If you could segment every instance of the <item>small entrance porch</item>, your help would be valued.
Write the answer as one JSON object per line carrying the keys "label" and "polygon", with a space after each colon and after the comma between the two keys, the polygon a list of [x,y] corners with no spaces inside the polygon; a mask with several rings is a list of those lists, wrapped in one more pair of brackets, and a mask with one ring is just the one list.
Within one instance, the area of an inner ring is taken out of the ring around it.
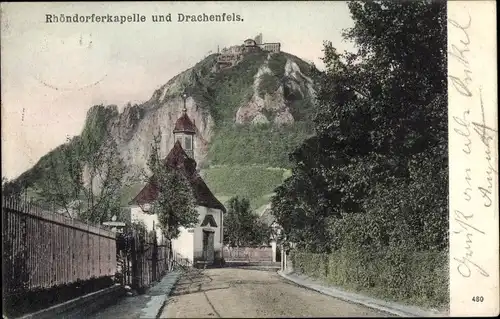
{"label": "small entrance porch", "polygon": [[203,234],[202,243],[202,258],[200,259],[196,262],[197,266],[201,266],[205,269],[207,265],[211,265],[214,263],[215,257],[215,250],[214,243],[215,231],[212,229],[203,229],[202,234]]}

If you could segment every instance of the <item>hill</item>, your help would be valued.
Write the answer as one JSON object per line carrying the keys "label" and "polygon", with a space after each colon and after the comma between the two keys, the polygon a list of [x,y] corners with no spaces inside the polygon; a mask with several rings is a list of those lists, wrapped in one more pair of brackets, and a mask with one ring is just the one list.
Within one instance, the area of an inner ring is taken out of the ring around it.
{"label": "hill", "polygon": [[[89,139],[102,143],[109,139],[116,142],[119,155],[125,162],[127,169],[127,178],[135,179],[146,169],[153,135],[160,129],[162,133],[161,142],[161,151],[165,156],[173,144],[172,128],[183,107],[182,92],[189,94],[186,103],[188,114],[198,128],[195,140],[195,157],[208,185],[221,200],[236,194],[250,198],[254,208],[266,203],[272,190],[283,181],[283,174],[289,165],[288,153],[312,132],[310,128],[314,105],[314,82],[311,75],[311,66],[296,56],[283,52],[272,54],[259,50],[245,55],[240,62],[231,68],[216,70],[218,54],[210,55],[191,68],[179,74],[155,91],[149,100],[141,104],[127,105],[121,114],[116,106],[95,105],[89,110],[82,134],[74,139]],[[42,181],[57,173],[51,163],[60,161],[63,149],[72,148],[73,140],[44,155],[35,166],[7,184],[5,188],[8,192],[18,192],[24,189],[35,195],[43,185]],[[124,187],[121,205],[125,205],[140,187],[140,181]],[[63,171],[70,168],[59,165],[58,170]],[[280,168],[274,171],[268,167]]]}

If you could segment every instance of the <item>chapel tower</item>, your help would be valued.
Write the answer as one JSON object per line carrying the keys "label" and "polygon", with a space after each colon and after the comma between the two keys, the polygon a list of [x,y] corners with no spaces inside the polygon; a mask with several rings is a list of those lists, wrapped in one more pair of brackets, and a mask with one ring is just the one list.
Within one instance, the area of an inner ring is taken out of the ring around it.
{"label": "chapel tower", "polygon": [[179,142],[186,153],[190,158],[194,159],[194,137],[196,133],[196,127],[188,116],[187,111],[186,104],[187,94],[183,92],[182,96],[184,105],[181,117],[176,121],[173,132],[174,136],[174,143]]}

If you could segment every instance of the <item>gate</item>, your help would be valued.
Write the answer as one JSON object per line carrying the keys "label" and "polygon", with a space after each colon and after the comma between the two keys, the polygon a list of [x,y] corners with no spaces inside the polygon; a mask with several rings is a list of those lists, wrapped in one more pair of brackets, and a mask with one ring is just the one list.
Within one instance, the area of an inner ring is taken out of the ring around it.
{"label": "gate", "polygon": [[133,289],[141,291],[162,278],[168,270],[170,246],[168,241],[159,243],[155,231],[149,232],[133,229],[122,234],[118,234],[117,243],[118,279],[121,284],[130,286]]}

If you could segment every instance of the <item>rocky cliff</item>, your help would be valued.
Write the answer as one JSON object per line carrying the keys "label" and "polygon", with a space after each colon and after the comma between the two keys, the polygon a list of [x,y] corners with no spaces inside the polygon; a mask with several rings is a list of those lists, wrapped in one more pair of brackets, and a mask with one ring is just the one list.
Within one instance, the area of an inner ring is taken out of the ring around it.
{"label": "rocky cliff", "polygon": [[[249,145],[244,139],[249,137],[235,129],[239,126],[252,126],[265,124],[269,136],[277,133],[278,127],[287,126],[289,130],[293,130],[294,125],[310,121],[314,102],[314,83],[309,65],[295,56],[285,53],[271,54],[263,51],[249,54],[234,67],[215,72],[213,68],[217,54],[209,56],[191,68],[181,73],[156,90],[148,101],[139,105],[127,105],[120,114],[115,106],[96,106],[90,110],[84,129],[109,131],[110,135],[104,138],[113,138],[117,144],[120,157],[123,158],[128,168],[128,175],[135,175],[146,168],[153,135],[161,131],[161,152],[165,156],[173,145],[173,131],[174,124],[181,114],[183,106],[182,92],[187,92],[188,96],[186,104],[188,114],[198,129],[195,140],[195,158],[199,165],[206,166],[214,152],[234,155],[246,148],[251,147],[257,148],[264,144]],[[20,176],[15,182],[31,188],[41,176],[42,172],[48,173],[44,167],[50,157],[57,155],[58,148],[42,158],[33,168]],[[224,146],[224,141],[228,136],[227,132],[232,132],[232,144]],[[218,138],[218,148],[211,147],[215,134]],[[287,144],[282,137],[276,136],[277,141]],[[257,160],[267,163],[264,155]],[[106,116],[98,112],[93,112],[98,107]],[[279,148],[273,152],[287,152]],[[238,141],[240,135],[243,139]]]}
{"label": "rocky cliff", "polygon": [[[237,65],[233,70],[225,70],[214,73],[208,70],[215,61],[214,56],[210,56],[193,67],[183,72],[155,91],[150,100],[141,105],[128,105],[110,124],[112,135],[118,143],[121,156],[133,171],[145,168],[153,135],[161,129],[161,153],[166,155],[173,144],[173,129],[175,121],[180,117],[183,107],[182,92],[187,91],[189,96],[186,101],[187,113],[198,129],[195,139],[195,159],[202,164],[207,158],[210,149],[209,146],[214,132],[222,123],[253,124],[271,123],[276,125],[291,124],[304,118],[294,118],[294,103],[312,104],[314,95],[313,80],[302,71],[297,63],[301,60],[285,53],[275,54],[260,53],[246,58],[247,66],[240,70]],[[238,83],[235,78],[248,78],[252,81]],[[231,111],[222,116],[218,108]],[[235,105],[221,105],[230,100],[234,101]],[[302,61],[302,68],[308,68],[306,64]],[[221,98],[222,93],[230,97]],[[231,92],[225,92],[228,88],[232,88]],[[228,87],[219,87],[222,83]],[[255,74],[250,74],[253,68]]]}

